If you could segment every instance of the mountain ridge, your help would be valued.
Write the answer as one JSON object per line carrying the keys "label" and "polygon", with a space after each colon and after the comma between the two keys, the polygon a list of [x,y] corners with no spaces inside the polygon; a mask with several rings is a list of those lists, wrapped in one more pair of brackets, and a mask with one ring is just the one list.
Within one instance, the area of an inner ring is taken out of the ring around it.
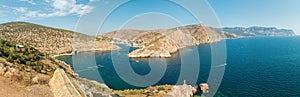
{"label": "mountain ridge", "polygon": [[252,26],[250,27],[226,27],[222,28],[223,30],[224,31],[234,33],[238,35],[250,37],[249,36],[277,36],[292,36],[296,35],[294,31],[291,29],[279,29],[275,27],[264,27],[256,26]]}

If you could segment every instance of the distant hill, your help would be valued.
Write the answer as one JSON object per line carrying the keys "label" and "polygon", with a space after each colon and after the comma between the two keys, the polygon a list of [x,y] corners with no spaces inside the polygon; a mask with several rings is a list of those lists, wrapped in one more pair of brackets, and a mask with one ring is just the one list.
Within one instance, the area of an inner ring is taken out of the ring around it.
{"label": "distant hill", "polygon": [[136,47],[140,47],[140,49],[138,49],[127,55],[130,57],[171,57],[171,53],[178,51],[178,49],[194,45],[205,44],[214,42],[219,41],[223,39],[228,37],[233,38],[237,38],[238,36],[234,34],[228,33],[222,32],[224,31],[219,31],[209,27],[205,27],[205,26],[200,24],[198,25],[191,25],[173,28],[171,29],[147,30],[121,30],[115,31],[98,36],[98,38],[104,40],[112,42],[119,42],[127,44]]}
{"label": "distant hill", "polygon": [[[6,40],[17,44],[28,45],[34,47],[40,51],[49,54],[58,54],[68,52],[73,50],[82,49],[86,45],[90,43],[86,43],[76,44],[78,48],[72,48],[72,41],[74,44],[74,39],[79,39],[79,38],[85,41],[90,41],[94,40],[94,37],[89,36],[71,31],[61,29],[53,28],[35,24],[24,22],[12,22],[8,23],[0,24],[0,39]],[[97,41],[97,43],[95,43],[101,45],[96,47],[98,48],[92,48],[95,50],[104,50],[108,50],[117,48],[117,46],[115,46],[109,43],[102,41]],[[89,48],[90,50],[90,47],[86,47]]]}
{"label": "distant hill", "polygon": [[259,36],[294,36],[295,34],[296,33],[292,30],[288,29],[278,29],[274,27],[251,27],[247,28],[241,27],[235,27],[229,28],[231,27],[227,27],[223,28],[223,31],[236,34],[236,35],[248,37]]}

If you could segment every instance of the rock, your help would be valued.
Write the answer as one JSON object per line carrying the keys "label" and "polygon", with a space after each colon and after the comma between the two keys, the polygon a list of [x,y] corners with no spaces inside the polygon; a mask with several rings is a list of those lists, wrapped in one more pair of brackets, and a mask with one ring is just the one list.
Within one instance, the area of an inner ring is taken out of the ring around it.
{"label": "rock", "polygon": [[19,70],[15,68],[10,68],[10,71],[14,73],[19,73]]}
{"label": "rock", "polygon": [[148,90],[143,91],[147,94],[148,93],[152,93],[150,92],[152,91]]}
{"label": "rock", "polygon": [[172,91],[167,94],[166,96],[169,97],[193,97],[193,87],[190,85],[185,84],[181,85],[177,85],[173,87]]}
{"label": "rock", "polygon": [[32,77],[32,82],[35,84],[44,84],[48,82],[49,79],[50,78],[44,75],[36,75],[33,79]]}
{"label": "rock", "polygon": [[28,72],[29,72],[33,70],[29,68],[25,68],[25,71]]}
{"label": "rock", "polygon": [[5,74],[3,75],[6,77],[11,77],[15,75],[18,75],[19,74],[19,70],[18,70],[14,68],[7,68],[7,70]]}
{"label": "rock", "polygon": [[198,86],[194,86],[193,90],[193,94],[196,94],[197,92],[197,90]]}
{"label": "rock", "polygon": [[46,74],[47,72],[45,70],[41,70],[41,73]]}
{"label": "rock", "polygon": [[1,63],[0,62],[0,67],[5,67],[5,64]]}
{"label": "rock", "polygon": [[82,94],[82,92],[81,92],[75,87],[74,83],[70,80],[66,74],[63,69],[57,69],[54,73],[52,78],[50,80],[49,84],[50,88],[53,93],[54,96],[57,97],[86,97],[85,95],[87,94]]}
{"label": "rock", "polygon": [[5,64],[1,63],[0,64],[0,74],[1,76],[4,75],[7,70],[7,67],[6,69]]}
{"label": "rock", "polygon": [[7,70],[4,75],[5,77],[10,78],[12,79],[10,80],[19,81],[23,79],[23,77],[20,73],[18,69],[14,68],[7,68]]}
{"label": "rock", "polygon": [[160,94],[166,94],[166,92],[164,91],[159,91]]}
{"label": "rock", "polygon": [[209,88],[209,87],[207,83],[202,83],[199,85],[202,92],[204,93],[208,93],[209,91],[208,92]]}
{"label": "rock", "polygon": [[111,97],[112,93],[112,89],[111,89],[106,85],[102,83],[100,83],[96,81],[90,80],[83,78],[78,77],[77,79],[79,83],[81,90],[83,90],[88,97]]}
{"label": "rock", "polygon": [[13,76],[13,73],[9,71],[7,71],[4,75],[5,77],[9,77]]}

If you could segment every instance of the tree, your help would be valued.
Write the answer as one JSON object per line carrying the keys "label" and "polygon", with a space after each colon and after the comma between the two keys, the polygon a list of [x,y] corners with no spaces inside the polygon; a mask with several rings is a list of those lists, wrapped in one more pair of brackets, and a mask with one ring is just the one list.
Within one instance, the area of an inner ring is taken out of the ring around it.
{"label": "tree", "polygon": [[28,55],[29,60],[36,61],[37,59],[35,55],[36,54],[32,54],[32,53]]}
{"label": "tree", "polygon": [[19,58],[17,59],[16,60],[15,58],[14,63],[16,63],[20,64],[21,62]]}
{"label": "tree", "polygon": [[31,61],[26,61],[26,65],[28,66],[32,66],[32,65]]}

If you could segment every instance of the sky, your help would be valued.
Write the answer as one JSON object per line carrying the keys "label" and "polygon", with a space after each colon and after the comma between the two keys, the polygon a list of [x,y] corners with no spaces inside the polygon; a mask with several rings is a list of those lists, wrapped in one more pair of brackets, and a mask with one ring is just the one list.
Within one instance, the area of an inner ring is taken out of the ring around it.
{"label": "sky", "polygon": [[[103,33],[122,28],[134,29],[134,26],[139,28],[154,29],[150,27],[159,27],[152,24],[159,24],[162,28],[173,27],[180,25],[186,25],[203,23],[204,24],[210,25],[210,22],[214,23],[218,22],[220,27],[240,27],[261,26],[282,28],[293,29],[298,34],[300,34],[300,0],[207,0],[209,7],[199,4],[199,11],[209,14],[209,15],[201,17],[202,19],[196,18],[190,13],[186,9],[173,3],[168,2],[167,0],[133,0],[130,2],[116,8],[110,15],[106,15],[109,8],[113,8],[114,2],[118,2],[122,0],[0,0],[0,23],[19,21],[23,21],[28,22],[75,31],[81,20],[89,19],[91,23],[87,22],[82,28],[91,29],[88,27],[93,27],[100,32]],[[195,5],[197,1],[201,2],[206,0],[185,0],[191,2],[187,5]],[[101,29],[97,28],[101,24]],[[196,7],[192,7],[190,8],[197,9]],[[210,18],[206,20],[202,18]],[[92,22],[100,22],[93,24]],[[93,33],[96,31],[92,31],[89,33]],[[215,18],[211,15],[214,14]],[[208,23],[207,20],[211,20]]]}

